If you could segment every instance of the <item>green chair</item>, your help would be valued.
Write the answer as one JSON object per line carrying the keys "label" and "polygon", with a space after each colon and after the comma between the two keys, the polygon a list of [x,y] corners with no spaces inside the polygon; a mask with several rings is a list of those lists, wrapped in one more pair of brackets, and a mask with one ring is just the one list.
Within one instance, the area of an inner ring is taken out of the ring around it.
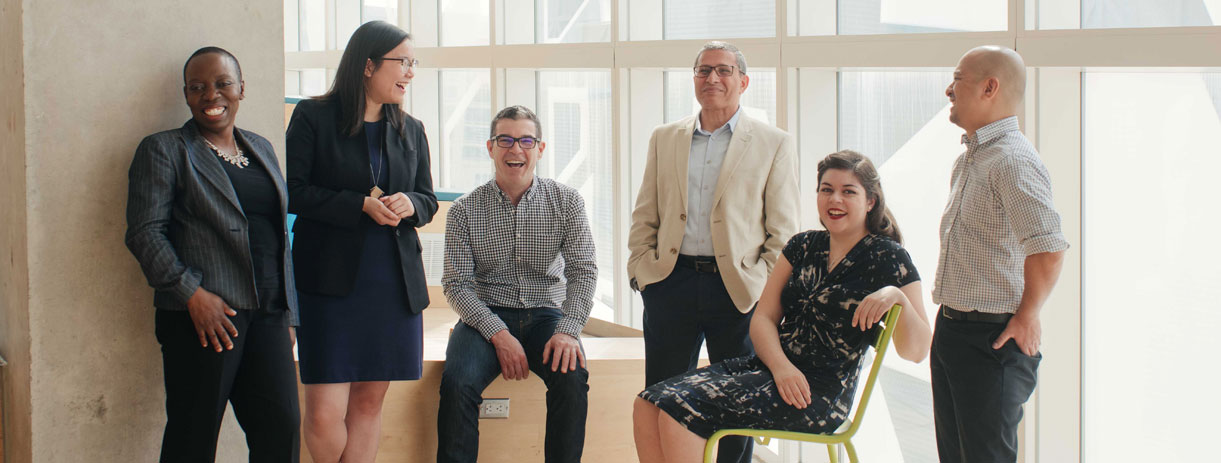
{"label": "green chair", "polygon": [[883,360],[901,312],[901,306],[897,304],[892,307],[884,321],[884,328],[873,345],[875,352],[875,357],[865,383],[861,398],[852,417],[844,422],[836,432],[831,434],[812,434],[788,431],[745,429],[725,429],[717,431],[708,440],[705,447],[704,463],[715,463],[715,446],[721,438],[731,435],[754,437],[760,445],[767,445],[771,438],[826,444],[831,463],[838,463],[837,446],[842,444],[845,448],[851,463],[859,462],[851,439],[858,430],[882,365]]}

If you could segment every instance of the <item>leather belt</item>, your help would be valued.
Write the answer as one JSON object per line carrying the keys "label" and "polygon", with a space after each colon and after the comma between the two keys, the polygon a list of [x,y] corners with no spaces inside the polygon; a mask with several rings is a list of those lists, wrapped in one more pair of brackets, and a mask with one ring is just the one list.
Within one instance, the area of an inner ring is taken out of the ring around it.
{"label": "leather belt", "polygon": [[942,305],[940,311],[942,316],[949,319],[960,321],[980,322],[991,323],[1007,323],[1013,314],[1003,313],[987,313],[974,311],[970,312],[960,311],[952,308],[948,306]]}
{"label": "leather belt", "polygon": [[711,256],[694,256],[679,254],[675,265],[693,269],[697,272],[706,273],[718,273],[718,269],[715,258]]}

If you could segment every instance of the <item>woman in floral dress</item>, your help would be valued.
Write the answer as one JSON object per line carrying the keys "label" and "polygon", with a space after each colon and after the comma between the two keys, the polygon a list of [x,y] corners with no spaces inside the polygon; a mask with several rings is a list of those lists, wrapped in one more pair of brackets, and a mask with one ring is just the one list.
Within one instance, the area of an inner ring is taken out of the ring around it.
{"label": "woman in floral dress", "polygon": [[644,390],[635,401],[634,432],[641,463],[701,461],[705,440],[719,429],[740,428],[773,429],[813,433],[833,432],[849,415],[863,356],[881,328],[879,322],[895,303],[904,307],[892,340],[900,357],[919,363],[928,353],[932,333],[923,308],[919,275],[902,245],[898,227],[886,206],[876,168],[866,157],[850,150],[829,154],[818,166],[818,212],[825,229],[806,231],[791,238],[774,267],[752,318],[751,338],[758,354],[727,360],[668,379]]}

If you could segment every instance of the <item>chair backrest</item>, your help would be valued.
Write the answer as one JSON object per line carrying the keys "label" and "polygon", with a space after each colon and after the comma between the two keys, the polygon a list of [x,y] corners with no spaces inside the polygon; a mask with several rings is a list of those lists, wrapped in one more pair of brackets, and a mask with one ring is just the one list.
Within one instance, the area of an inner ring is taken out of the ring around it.
{"label": "chair backrest", "polygon": [[863,415],[881,369],[883,360],[888,347],[899,317],[902,312],[902,307],[896,303],[890,310],[884,320],[884,328],[878,335],[874,345],[875,355],[860,398],[852,417],[849,428],[841,434],[853,436],[862,422]]}

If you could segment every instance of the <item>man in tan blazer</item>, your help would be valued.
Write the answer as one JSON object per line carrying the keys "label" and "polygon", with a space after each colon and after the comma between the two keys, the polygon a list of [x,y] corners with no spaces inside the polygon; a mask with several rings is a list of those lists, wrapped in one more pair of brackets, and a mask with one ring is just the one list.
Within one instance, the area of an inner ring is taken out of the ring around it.
{"label": "man in tan blazer", "polygon": [[[646,382],[650,385],[695,368],[701,344],[706,339],[711,362],[754,353],[748,334],[752,310],[783,246],[797,230],[799,194],[795,142],[789,134],[743,114],[738,100],[749,84],[744,55],[733,45],[717,41],[706,43],[696,57],[693,77],[700,114],[656,128],[651,137],[643,182],[633,211],[629,242],[628,273],[634,288],[641,291],[644,304],[644,333],[646,349]],[[718,462],[751,461],[748,439],[722,440]]]}

